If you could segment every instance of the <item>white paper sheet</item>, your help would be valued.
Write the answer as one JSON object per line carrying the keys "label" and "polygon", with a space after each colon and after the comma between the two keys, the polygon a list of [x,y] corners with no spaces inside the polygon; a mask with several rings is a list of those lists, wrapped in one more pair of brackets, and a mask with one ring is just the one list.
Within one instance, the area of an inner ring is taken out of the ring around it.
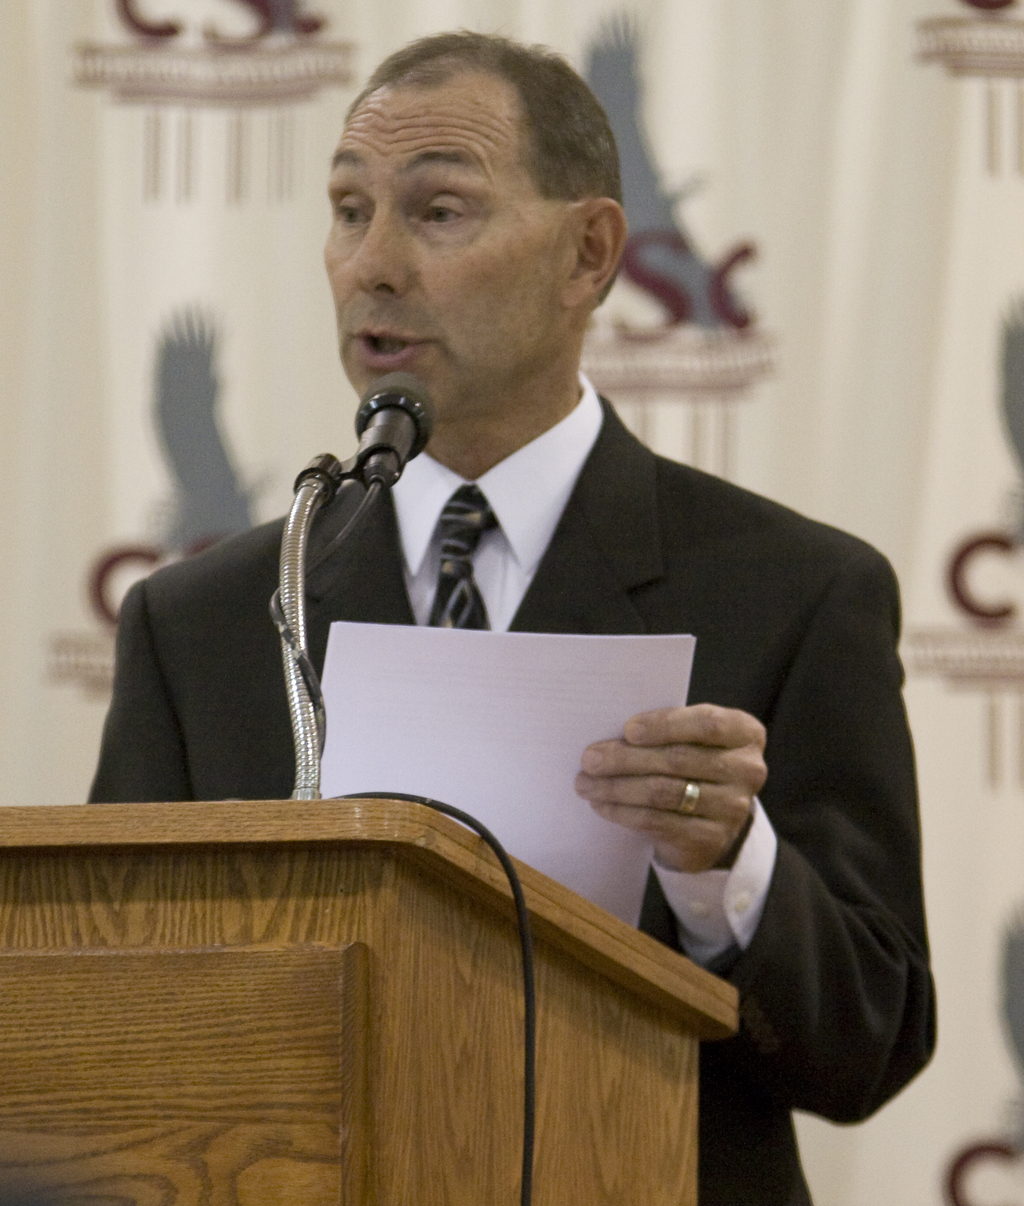
{"label": "white paper sheet", "polygon": [[598,817],[572,789],[583,749],[594,741],[621,736],[625,721],[638,712],[686,703],[695,640],[690,636],[597,636],[503,633],[337,622],[331,625],[323,677],[328,726],[320,785],[325,797],[383,790],[432,797],[469,812],[490,828],[511,853],[633,925],[637,922],[651,849],[649,840]]}

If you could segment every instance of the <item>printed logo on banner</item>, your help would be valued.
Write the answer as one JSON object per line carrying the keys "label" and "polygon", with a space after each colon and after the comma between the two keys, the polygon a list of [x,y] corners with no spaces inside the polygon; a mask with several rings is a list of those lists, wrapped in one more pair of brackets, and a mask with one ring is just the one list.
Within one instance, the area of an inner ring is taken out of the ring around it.
{"label": "printed logo on banner", "polygon": [[[74,76],[79,87],[102,90],[131,120],[117,129],[120,158],[137,155],[140,203],[145,206],[190,206],[207,211],[224,205],[233,210],[261,198],[276,206],[294,201],[299,190],[304,109],[325,88],[351,84],[353,44],[327,38],[327,22],[310,0],[112,0],[107,8],[120,35],[107,42],[82,43],[74,48]],[[250,525],[251,492],[239,482],[217,423],[219,388],[217,332],[210,317],[195,310],[170,316],[159,336],[155,353],[153,422],[176,486],[158,536],[103,551],[89,570],[88,596],[97,627],[94,631],[55,633],[49,641],[48,676],[51,681],[77,685],[93,696],[108,694],[112,675],[112,633],[121,598],[129,582],[166,560],[186,555]],[[178,291],[155,308],[160,315],[178,303]]]}
{"label": "printed logo on banner", "polygon": [[[671,192],[664,187],[643,126],[640,32],[636,21],[621,16],[605,24],[587,51],[586,78],[608,115],[620,154],[624,203],[630,231],[619,276],[655,304],[660,318],[642,325],[620,319],[610,327],[596,324],[588,336],[583,368],[601,391],[637,410],[639,434],[644,438],[649,405],[664,402],[687,405],[694,412],[692,462],[728,477],[732,458],[732,405],[772,368],[772,341],[756,327],[753,316],[739,296],[734,279],[736,270],[756,257],[755,245],[744,241],[713,262],[704,257],[677,212],[696,184]],[[718,427],[718,439],[701,440],[701,426]]]}
{"label": "printed logo on banner", "polygon": [[[924,629],[908,632],[902,647],[909,671],[938,674],[953,688],[979,691],[988,695],[988,779],[993,789],[1003,782],[1003,705],[1016,696],[1020,742],[1016,772],[1018,787],[1024,787],[1024,622],[1024,499],[1024,296],[1011,301],[1002,323],[1000,345],[1001,415],[1004,434],[1021,471],[1016,486],[1009,492],[1003,522],[964,535],[950,550],[944,571],[948,598],[966,623],[960,627]],[[985,1180],[1017,1173],[1024,1158],[1024,1097],[1013,1105],[1006,1134],[970,1140],[951,1157],[944,1178],[945,1199],[949,1206],[983,1206],[972,1190]],[[1005,1033],[1024,1088],[1024,909],[1009,923],[1003,938],[1002,979],[1002,1011]],[[980,582],[996,560],[1015,570],[1019,588],[1016,598],[986,593]]]}
{"label": "printed logo on banner", "polygon": [[[1022,734],[1024,724],[1024,573],[1019,600],[986,594],[977,582],[996,560],[1013,569],[1024,569],[1024,297],[1011,302],[1002,325],[1000,357],[1001,396],[1003,431],[1021,470],[1018,482],[1008,497],[1007,517],[992,527],[967,533],[951,548],[945,568],[945,582],[948,598],[967,625],[953,628],[923,628],[907,632],[902,649],[910,671],[940,675],[954,688],[981,691],[989,698],[987,763],[990,787],[998,787],[1003,779],[1003,704],[1005,695],[1016,696]],[[1024,788],[1024,747],[1017,766],[1018,784]]]}
{"label": "printed logo on banner", "polygon": [[[951,1160],[944,1181],[945,1198],[949,1206],[982,1206],[982,1202],[971,1194],[972,1182],[983,1175],[1018,1164],[1024,1156],[1024,1096],[1011,1105],[1011,1121],[1006,1133],[976,1140],[964,1146]],[[1010,922],[1004,934],[1002,968],[1002,1019],[1008,1044],[1015,1060],[1018,1075],[1024,1089],[1024,910]]]}
{"label": "printed logo on banner", "polygon": [[960,611],[976,623],[991,628],[1011,626],[1018,614],[1018,606],[1011,601],[981,598],[971,585],[970,571],[975,560],[990,555],[1005,557],[1019,555],[1024,545],[1024,299],[1019,299],[1010,307],[1003,326],[1001,364],[1002,392],[1002,414],[1004,430],[1021,470],[1020,484],[1010,500],[1012,512],[1008,527],[970,533],[954,549],[947,567],[947,584],[949,592]]}
{"label": "printed logo on banner", "polygon": [[[269,201],[284,202],[293,196],[298,152],[297,104],[313,99],[324,87],[350,84],[353,44],[323,39],[326,18],[306,12],[302,0],[220,0],[222,19],[198,23],[187,20],[187,0],[140,4],[133,0],[112,0],[116,17],[129,40],[112,45],[82,44],[75,49],[75,80],[80,86],[106,89],[118,103],[145,107],[142,129],[142,199],[154,203],[172,196],[178,204],[192,202],[200,192],[200,117],[203,112],[222,140],[224,197],[229,204],[242,204],[251,196],[261,159]],[[234,27],[242,17],[240,32],[223,33],[223,22]],[[256,137],[255,121],[266,123],[265,137]]]}
{"label": "printed logo on banner", "polygon": [[1024,176],[1024,22],[1011,17],[1008,11],[1016,6],[1018,0],[960,0],[975,12],[973,16],[927,18],[918,23],[918,50],[921,61],[942,63],[953,76],[977,78],[986,82],[984,109],[984,156],[986,171],[997,176],[1009,167]]}
{"label": "printed logo on banner", "polygon": [[52,682],[79,686],[91,695],[108,695],[113,677],[113,635],[122,596],[132,582],[162,564],[199,553],[221,539],[247,530],[252,524],[251,506],[254,490],[241,484],[218,419],[221,385],[217,363],[218,339],[214,320],[197,307],[173,314],[157,337],[154,361],[152,419],[162,452],[175,483],[157,539],[122,544],[99,553],[89,570],[87,589],[90,608],[98,624],[96,631],[55,634],[50,640],[49,677]]}

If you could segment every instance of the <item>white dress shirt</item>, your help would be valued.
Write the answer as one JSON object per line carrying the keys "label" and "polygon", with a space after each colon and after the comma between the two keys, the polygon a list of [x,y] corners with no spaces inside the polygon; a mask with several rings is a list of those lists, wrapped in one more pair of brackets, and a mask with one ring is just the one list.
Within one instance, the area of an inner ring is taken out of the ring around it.
{"label": "white dress shirt", "polygon": [[[477,481],[500,525],[484,533],[473,557],[474,576],[485,603],[492,631],[507,631],[541,561],[582,468],[598,436],[603,418],[600,403],[592,384],[581,374],[581,400],[572,412],[552,428],[487,471]],[[655,864],[655,871],[677,920],[681,945],[692,959],[705,964],[734,945],[747,948],[761,916],[774,865],[777,840],[768,818],[756,801],[754,822],[732,869],[691,874],[670,871]],[[415,619],[421,625],[428,621],[440,567],[440,538],[437,527],[444,504],[466,480],[424,453],[410,461],[393,492],[403,556],[405,578]]]}
{"label": "white dress shirt", "polygon": [[[474,577],[486,605],[491,630],[506,632],[545,552],[581,470],[599,434],[603,414],[594,387],[584,380],[581,401],[566,418],[483,474],[476,482],[488,501],[500,525],[484,533],[473,557]],[[440,538],[436,528],[444,505],[466,480],[424,453],[410,461],[393,491],[405,565],[405,578],[417,624],[427,624],[437,584],[440,564]]]}

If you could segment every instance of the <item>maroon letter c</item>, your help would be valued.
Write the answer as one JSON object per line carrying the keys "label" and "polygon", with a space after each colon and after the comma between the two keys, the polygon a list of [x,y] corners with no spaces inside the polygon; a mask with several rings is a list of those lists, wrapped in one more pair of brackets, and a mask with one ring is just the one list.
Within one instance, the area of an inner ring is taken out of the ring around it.
{"label": "maroon letter c", "polygon": [[990,1142],[973,1145],[965,1149],[954,1161],[949,1170],[946,1182],[946,1197],[951,1206],[972,1206],[964,1195],[963,1188],[965,1177],[975,1164],[990,1159],[996,1160],[1002,1163],[1008,1163],[1020,1158],[1021,1153],[1007,1144],[999,1142]]}
{"label": "maroon letter c", "polygon": [[973,619],[989,625],[1001,625],[1006,623],[1016,614],[1016,609],[1010,602],[988,606],[978,601],[971,592],[966,580],[966,572],[969,564],[977,553],[987,550],[993,550],[1005,554],[1013,552],[1016,546],[1007,533],[991,532],[969,538],[958,547],[950,561],[947,573],[947,585],[950,593],[957,605]]}

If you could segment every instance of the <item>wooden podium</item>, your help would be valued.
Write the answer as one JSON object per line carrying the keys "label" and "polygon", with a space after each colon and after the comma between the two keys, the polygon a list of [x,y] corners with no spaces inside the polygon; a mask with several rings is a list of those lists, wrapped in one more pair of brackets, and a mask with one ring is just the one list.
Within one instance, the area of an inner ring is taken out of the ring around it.
{"label": "wooden podium", "polygon": [[[329,800],[0,808],[0,1204],[131,1206],[515,1206],[519,1199],[522,1111],[522,984],[510,891],[497,862],[477,835],[421,805],[392,801]],[[734,989],[532,869],[519,865],[535,941],[538,1011],[535,1206],[679,1206],[696,1204],[697,1040],[725,1037],[737,1026]]]}

